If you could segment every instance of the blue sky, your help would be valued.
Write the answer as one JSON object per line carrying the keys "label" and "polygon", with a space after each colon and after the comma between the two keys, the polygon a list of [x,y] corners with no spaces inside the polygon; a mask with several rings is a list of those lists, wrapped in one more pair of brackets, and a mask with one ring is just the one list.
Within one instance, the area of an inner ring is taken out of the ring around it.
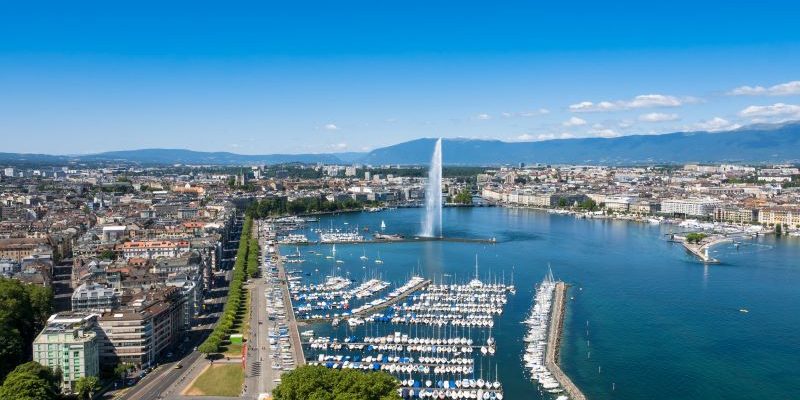
{"label": "blue sky", "polygon": [[166,147],[246,153],[285,153],[361,151],[420,137],[460,137],[520,140],[648,134],[703,129],[722,131],[755,122],[778,122],[800,118],[800,6],[791,1],[728,2],[674,1],[649,6],[638,2],[501,2],[328,1],[239,3],[181,2],[51,2],[5,2],[0,15],[0,151],[70,154],[137,148]]}

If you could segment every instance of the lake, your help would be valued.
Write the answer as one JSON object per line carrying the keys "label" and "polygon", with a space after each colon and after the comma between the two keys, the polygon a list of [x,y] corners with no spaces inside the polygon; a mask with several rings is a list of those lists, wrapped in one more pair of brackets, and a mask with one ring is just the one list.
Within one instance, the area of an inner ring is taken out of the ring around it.
{"label": "lake", "polygon": [[[498,342],[497,354],[484,366],[492,378],[496,368],[508,399],[553,398],[539,390],[525,375],[521,360],[525,327],[521,322],[530,308],[534,286],[542,280],[550,264],[555,277],[570,284],[561,353],[561,367],[590,399],[707,399],[800,398],[800,267],[800,238],[761,237],[743,242],[738,249],[727,243],[713,249],[712,254],[721,264],[705,266],[678,245],[666,242],[664,234],[681,228],[671,225],[654,225],[612,220],[589,220],[532,210],[500,208],[448,208],[444,210],[444,232],[446,237],[496,238],[497,244],[436,241],[426,242],[337,245],[337,256],[344,264],[308,253],[308,249],[329,254],[331,245],[300,246],[307,263],[287,266],[313,275],[307,279],[317,281],[332,272],[360,281],[377,275],[397,286],[403,283],[415,272],[428,279],[466,281],[472,278],[477,253],[481,279],[514,282],[517,288],[492,331]],[[414,236],[420,229],[423,209],[398,209],[372,213],[350,213],[323,217],[308,228],[378,228],[384,220],[387,232]],[[347,327],[331,328],[316,324],[317,333],[343,335]],[[363,327],[371,333],[387,334],[395,330],[389,327]],[[295,247],[282,246],[283,254],[295,252]],[[372,262],[379,255],[384,265]],[[365,254],[369,261],[358,259]]]}

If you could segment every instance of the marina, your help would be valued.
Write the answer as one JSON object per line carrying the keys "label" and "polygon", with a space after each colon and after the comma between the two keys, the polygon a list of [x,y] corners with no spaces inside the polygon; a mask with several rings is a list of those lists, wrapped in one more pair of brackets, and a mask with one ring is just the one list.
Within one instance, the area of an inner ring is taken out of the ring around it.
{"label": "marina", "polygon": [[[679,290],[680,298],[693,304],[693,310],[671,307],[661,293],[677,289],[648,276],[695,277],[698,283],[708,280],[712,296],[734,314],[737,327],[761,316],[758,297],[749,294],[734,302],[710,284],[721,274],[748,275],[755,272],[744,263],[734,269],[724,268],[704,277],[704,270],[679,246],[666,246],[661,239],[672,227],[667,224],[638,224],[602,219],[576,219],[570,216],[504,208],[461,209],[445,208],[444,220],[470,221],[454,234],[475,237],[497,237],[496,243],[455,242],[425,239],[371,244],[339,243],[334,256],[331,244],[315,244],[317,237],[307,228],[303,231],[311,243],[299,246],[305,263],[287,265],[291,278],[303,285],[323,285],[330,275],[352,281],[343,291],[355,293],[354,289],[376,278],[390,285],[368,298],[350,297],[349,308],[319,312],[316,319],[302,320],[298,313],[305,361],[335,368],[366,368],[366,360],[395,375],[408,395],[431,396],[434,390],[446,393],[445,381],[480,379],[501,382],[500,395],[509,398],[557,399],[569,395],[568,386],[555,378],[561,391],[553,394],[532,379],[521,358],[526,349],[527,319],[534,301],[534,289],[546,274],[548,261],[561,280],[574,284],[564,296],[564,312],[560,323],[561,340],[554,358],[558,367],[585,396],[594,399],[627,398],[650,398],[663,399],[693,397],[719,398],[701,388],[664,385],[621,360],[636,359],[625,342],[633,340],[653,348],[666,346],[652,336],[652,328],[603,312],[607,308],[635,315],[637,321],[647,321],[651,308],[674,323],[682,323],[687,315],[701,314],[706,318],[715,318],[695,293]],[[467,286],[475,277],[475,253],[479,253],[479,280],[486,285],[514,285],[515,295],[507,290],[501,314],[481,304],[482,310],[462,300],[458,311],[452,310],[447,296],[436,288],[445,285]],[[319,224],[339,226],[378,226],[384,220],[387,228],[407,238],[414,238],[422,209],[403,209],[322,217]],[[730,243],[715,246],[712,256],[723,259],[726,265],[758,257],[773,257],[772,237],[743,239],[739,251]],[[409,282],[414,275],[431,282],[389,306],[357,315],[344,315],[365,304],[386,297],[389,293]],[[459,326],[463,312],[492,315],[491,326]],[[589,242],[555,240],[537,233],[536,226],[547,226],[555,237],[582,237]],[[422,344],[422,340],[447,339],[470,338],[473,344]],[[615,292],[622,284],[634,290],[638,300],[634,304]],[[417,344],[389,342],[396,332],[417,339]],[[463,367],[455,376],[441,373],[443,367]],[[472,364],[441,363],[442,359],[461,360],[472,357]],[[656,370],[676,368],[669,359],[661,361]],[[297,254],[296,245],[280,247],[284,255]],[[685,356],[704,354],[701,348],[689,347]],[[612,350],[626,352],[625,358],[610,357]],[[495,339],[494,355],[489,353],[488,337]],[[630,246],[641,247],[647,251],[630,253]],[[561,255],[568,250],[571,255],[566,262]],[[730,314],[716,306],[714,313]],[[727,398],[743,398],[727,391]],[[464,374],[464,367],[471,367],[474,372]],[[562,313],[551,313],[553,322]],[[630,265],[643,265],[641,272]],[[644,328],[650,335],[637,334]],[[693,319],[692,327],[703,323]],[[593,329],[585,328],[588,319]],[[736,337],[731,331],[725,337]]]}

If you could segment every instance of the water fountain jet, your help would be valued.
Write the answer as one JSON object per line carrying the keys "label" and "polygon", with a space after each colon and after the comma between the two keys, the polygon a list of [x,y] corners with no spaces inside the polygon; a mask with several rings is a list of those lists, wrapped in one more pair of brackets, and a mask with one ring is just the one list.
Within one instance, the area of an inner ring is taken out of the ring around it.
{"label": "water fountain jet", "polygon": [[425,195],[426,210],[421,232],[420,236],[429,238],[442,237],[442,151],[441,147],[442,143],[442,139],[440,138],[436,141],[429,169]]}

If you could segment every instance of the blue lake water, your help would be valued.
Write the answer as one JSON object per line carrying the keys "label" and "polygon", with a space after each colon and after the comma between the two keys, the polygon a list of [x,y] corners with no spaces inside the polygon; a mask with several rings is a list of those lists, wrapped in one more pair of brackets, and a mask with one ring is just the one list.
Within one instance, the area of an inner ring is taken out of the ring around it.
{"label": "blue lake water", "polygon": [[[536,211],[499,208],[449,208],[444,211],[444,232],[447,237],[497,238],[497,244],[431,242],[337,245],[337,256],[344,264],[306,253],[310,250],[330,253],[330,245],[300,247],[307,262],[289,267],[313,274],[309,280],[319,279],[332,271],[358,280],[378,275],[399,286],[416,270],[425,278],[469,280],[474,273],[475,254],[479,256],[481,279],[511,280],[512,273],[517,288],[492,331],[499,345],[488,366],[493,376],[495,364],[508,399],[553,398],[540,392],[524,374],[521,359],[525,326],[520,323],[530,308],[534,285],[541,281],[550,263],[555,276],[571,285],[568,295],[575,298],[568,302],[561,352],[561,366],[590,399],[800,399],[800,239],[764,237],[744,242],[737,251],[731,244],[720,245],[711,252],[723,263],[706,267],[678,246],[664,241],[664,234],[678,227],[605,220],[586,220]],[[368,227],[375,231],[384,219],[388,232],[412,236],[419,231],[423,209],[402,209],[370,213],[356,213],[325,217],[310,227]],[[369,327],[371,333],[391,334],[392,328]],[[317,324],[316,332],[329,333],[331,329]],[[372,261],[379,253],[385,263],[379,266]],[[293,247],[283,246],[283,253],[295,252]],[[365,252],[370,260],[365,262],[359,259]]]}

